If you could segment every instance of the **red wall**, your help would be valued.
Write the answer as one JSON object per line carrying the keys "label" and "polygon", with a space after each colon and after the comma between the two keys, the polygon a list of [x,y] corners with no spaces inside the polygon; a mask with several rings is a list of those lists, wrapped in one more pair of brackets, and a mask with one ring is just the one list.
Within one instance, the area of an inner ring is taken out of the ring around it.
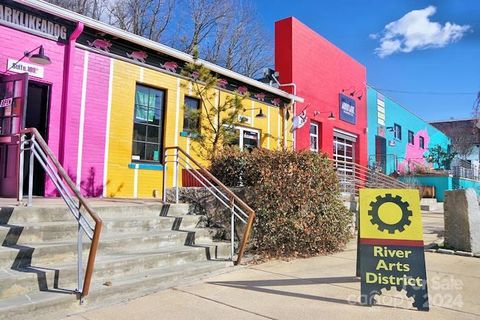
{"label": "red wall", "polygon": [[[294,82],[297,87],[297,95],[304,98],[305,102],[296,106],[296,114],[300,113],[306,105],[310,105],[307,109],[308,122],[301,128],[296,131],[296,150],[309,149],[310,145],[309,126],[310,121],[314,121],[320,125],[320,148],[331,156],[333,152],[333,129],[336,128],[357,135],[356,162],[367,166],[367,146],[366,79],[366,68],[321,36],[293,17],[275,22],[275,69],[280,72],[280,83],[287,83]],[[356,97],[356,124],[354,125],[339,119],[339,94],[345,89],[355,89],[364,96],[359,101]],[[327,120],[330,111],[334,114],[337,120]],[[323,112],[314,117],[314,111]]]}

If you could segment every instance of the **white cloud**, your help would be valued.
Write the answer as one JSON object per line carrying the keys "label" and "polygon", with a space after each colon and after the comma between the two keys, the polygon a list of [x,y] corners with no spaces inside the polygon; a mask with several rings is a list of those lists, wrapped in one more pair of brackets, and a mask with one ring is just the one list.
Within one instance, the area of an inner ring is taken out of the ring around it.
{"label": "white cloud", "polygon": [[428,6],[427,8],[419,10],[414,10],[409,12],[401,18],[386,25],[380,33],[368,35],[373,39],[379,39],[379,47],[375,48],[375,53],[382,58],[395,53],[400,52],[408,53],[417,50],[432,48],[440,48],[457,41],[461,39],[465,33],[472,28],[468,25],[459,25],[454,23],[446,22],[443,26],[440,23],[431,21],[430,17],[436,13],[436,7],[432,6]]}

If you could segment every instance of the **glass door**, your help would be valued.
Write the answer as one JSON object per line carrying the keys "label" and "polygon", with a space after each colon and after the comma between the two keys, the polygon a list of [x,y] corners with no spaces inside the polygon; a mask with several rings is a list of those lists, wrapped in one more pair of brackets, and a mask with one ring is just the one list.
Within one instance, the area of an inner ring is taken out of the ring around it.
{"label": "glass door", "polygon": [[0,75],[0,197],[18,197],[18,171],[20,159],[19,156],[19,138],[18,133],[25,127],[25,111],[28,80],[28,73],[7,75]]}
{"label": "glass door", "polygon": [[348,192],[354,192],[355,184],[355,173],[354,168],[355,158],[354,159],[355,152],[355,141],[340,136],[334,136],[333,153],[333,157],[337,164],[337,172],[340,182],[341,191]]}

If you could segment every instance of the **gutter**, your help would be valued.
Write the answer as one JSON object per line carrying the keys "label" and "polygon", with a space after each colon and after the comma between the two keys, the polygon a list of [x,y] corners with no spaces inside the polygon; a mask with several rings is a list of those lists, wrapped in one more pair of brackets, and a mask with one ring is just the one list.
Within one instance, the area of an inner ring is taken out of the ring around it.
{"label": "gutter", "polygon": [[[192,56],[183,52],[167,46],[125,31],[120,29],[98,21],[67,10],[62,8],[40,0],[14,0],[34,8],[68,20],[74,21],[97,30],[103,31],[111,35],[159,52],[187,62],[193,62],[194,60]],[[273,87],[235,72],[198,58],[198,62],[202,64],[207,68],[212,71],[250,85],[263,90],[283,97],[293,101],[303,103],[304,99],[288,93],[282,90]]]}
{"label": "gutter", "polygon": [[65,165],[64,161],[66,152],[65,148],[67,136],[69,135],[65,134],[67,126],[68,112],[69,107],[71,104],[71,93],[73,89],[73,84],[75,53],[75,47],[76,41],[83,31],[85,26],[82,22],[78,22],[65,47],[63,77],[63,85],[61,105],[60,123],[59,146],[58,154],[59,156],[59,161],[63,166]]}

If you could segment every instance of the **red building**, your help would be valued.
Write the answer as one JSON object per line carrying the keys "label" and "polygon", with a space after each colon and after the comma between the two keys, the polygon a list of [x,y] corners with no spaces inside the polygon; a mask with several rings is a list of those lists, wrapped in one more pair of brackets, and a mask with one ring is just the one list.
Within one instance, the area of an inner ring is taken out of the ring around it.
{"label": "red building", "polygon": [[[315,151],[320,149],[336,159],[355,162],[367,166],[367,125],[366,90],[366,67],[358,62],[324,38],[293,17],[275,22],[275,69],[280,73],[279,80],[281,84],[294,83],[296,87],[296,94],[304,98],[306,102],[296,105],[295,115],[299,115],[302,111],[306,110],[307,120],[304,126],[296,130],[295,139],[296,150],[310,149]],[[293,92],[294,88],[286,86],[281,88]]]}

